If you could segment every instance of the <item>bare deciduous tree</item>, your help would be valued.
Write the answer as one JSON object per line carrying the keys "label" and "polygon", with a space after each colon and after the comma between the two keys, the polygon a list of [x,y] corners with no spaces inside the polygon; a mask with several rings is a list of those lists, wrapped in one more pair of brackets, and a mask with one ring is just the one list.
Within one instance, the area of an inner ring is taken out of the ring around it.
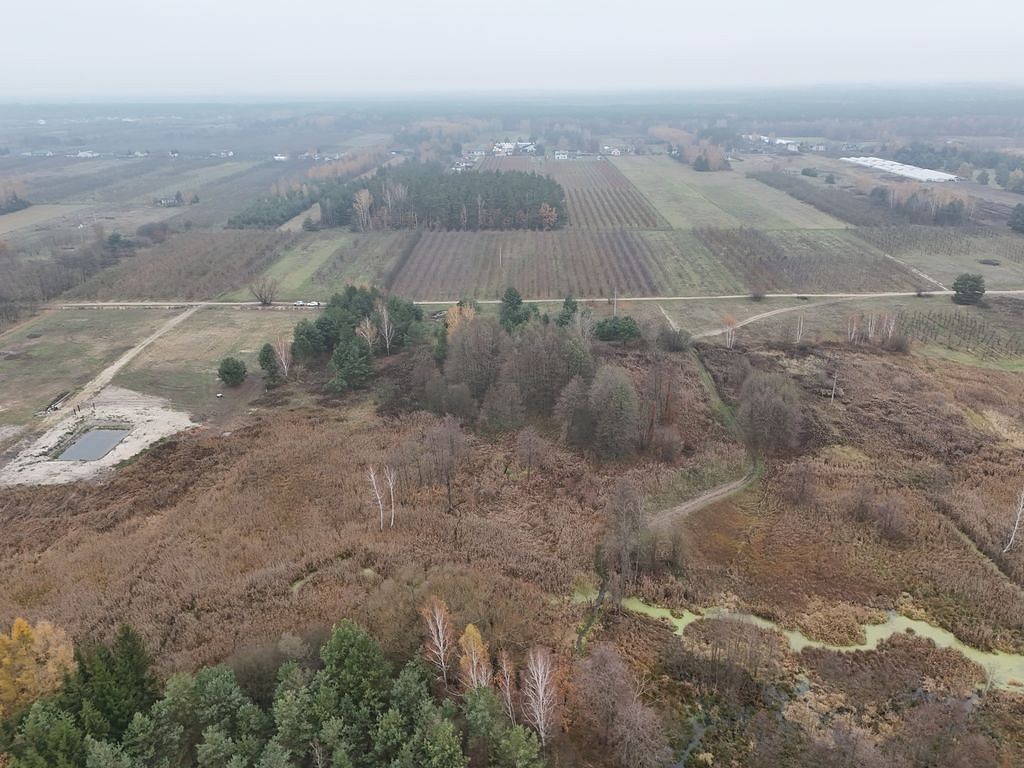
{"label": "bare deciduous tree", "polygon": [[797,345],[801,344],[805,329],[805,319],[803,314],[800,314],[797,319],[794,335],[794,343]]}
{"label": "bare deciduous tree", "polygon": [[353,208],[356,214],[361,231],[366,231],[371,228],[371,211],[373,200],[373,196],[367,188],[361,188],[353,195]]}
{"label": "bare deciduous tree", "polygon": [[517,724],[516,713],[516,704],[517,694],[514,665],[510,655],[507,651],[503,650],[498,653],[498,669],[495,679],[504,711],[513,724]]}
{"label": "bare deciduous tree", "polygon": [[250,291],[261,305],[268,306],[272,304],[276,297],[280,283],[275,279],[262,276],[255,279],[250,285]]}
{"label": "bare deciduous tree", "polygon": [[392,465],[384,465],[384,476],[389,490],[391,514],[390,523],[390,527],[394,528],[395,518],[395,495],[394,491],[397,478],[397,471]]}
{"label": "bare deciduous tree", "polygon": [[517,437],[516,446],[517,455],[520,461],[527,468],[527,482],[530,483],[532,470],[535,466],[539,466],[543,463],[547,450],[547,444],[537,431],[530,426],[520,431]]}
{"label": "bare deciduous tree", "polygon": [[589,342],[593,338],[596,327],[596,321],[591,310],[585,307],[578,310],[573,317],[573,328],[577,335],[584,341]]}
{"label": "bare deciduous tree", "polygon": [[1015,512],[1015,518],[1013,527],[1006,545],[1003,550],[1003,554],[1008,553],[1014,544],[1016,536],[1024,514],[1024,489],[1022,489],[1018,497]]}
{"label": "bare deciduous tree", "polygon": [[284,380],[288,378],[292,360],[292,340],[290,336],[281,333],[276,339],[273,345],[274,352],[277,359],[281,375]]}
{"label": "bare deciduous tree", "polygon": [[378,335],[378,331],[377,327],[372,321],[368,315],[360,321],[356,328],[356,333],[365,341],[372,352],[373,348],[377,341]]}
{"label": "bare deciduous tree", "polygon": [[428,662],[438,669],[442,678],[446,691],[448,686],[448,674],[451,664],[451,659],[455,644],[455,635],[449,612],[445,602],[435,596],[431,596],[420,612],[425,624],[426,639],[424,646],[424,653]]}
{"label": "bare deciduous tree", "polygon": [[382,498],[378,484],[374,465],[369,465],[368,470],[368,478],[375,498],[379,508],[380,520],[380,530],[383,531],[384,525],[384,507]]}
{"label": "bare deciduous tree", "polygon": [[556,712],[557,694],[555,676],[555,661],[550,649],[534,646],[527,654],[526,666],[521,675],[521,685],[523,714],[525,719],[538,733],[542,746],[546,746],[553,729]]}
{"label": "bare deciduous tree", "polygon": [[730,314],[726,314],[723,319],[723,323],[725,342],[727,348],[732,349],[736,340],[736,334],[738,326],[738,322],[735,317]]}
{"label": "bare deciduous tree", "polygon": [[610,749],[614,764],[623,768],[652,768],[665,765],[672,755],[656,712],[642,702],[642,691],[637,685],[631,671],[610,642],[594,643],[589,653],[576,670],[575,687],[580,703],[579,713],[582,719],[590,724],[601,743]]}
{"label": "bare deciduous tree", "polygon": [[459,464],[466,453],[466,441],[458,422],[454,417],[449,416],[427,431],[424,438],[428,475],[431,482],[445,485],[447,490],[448,514],[453,513],[455,509],[453,494],[455,478]]}
{"label": "bare deciduous tree", "polygon": [[459,646],[462,652],[459,661],[460,678],[465,691],[469,691],[479,687],[489,687],[492,681],[492,669],[488,649],[479,631],[474,624],[468,624],[463,634],[459,640]]}
{"label": "bare deciduous tree", "polygon": [[379,335],[385,346],[386,355],[390,355],[390,349],[395,337],[396,331],[395,325],[390,316],[386,301],[381,301],[378,305],[378,325]]}
{"label": "bare deciduous tree", "polygon": [[860,332],[860,317],[858,313],[851,313],[847,319],[847,338],[850,343],[854,343],[859,340]]}

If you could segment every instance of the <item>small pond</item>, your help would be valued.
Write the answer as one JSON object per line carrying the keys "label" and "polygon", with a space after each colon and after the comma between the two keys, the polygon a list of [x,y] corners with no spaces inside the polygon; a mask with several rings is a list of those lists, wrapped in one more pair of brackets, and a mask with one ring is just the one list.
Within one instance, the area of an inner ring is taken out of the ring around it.
{"label": "small pond", "polygon": [[129,433],[129,429],[100,429],[91,430],[81,435],[58,456],[59,460],[73,461],[77,460],[86,461],[96,460],[103,457],[111,450]]}

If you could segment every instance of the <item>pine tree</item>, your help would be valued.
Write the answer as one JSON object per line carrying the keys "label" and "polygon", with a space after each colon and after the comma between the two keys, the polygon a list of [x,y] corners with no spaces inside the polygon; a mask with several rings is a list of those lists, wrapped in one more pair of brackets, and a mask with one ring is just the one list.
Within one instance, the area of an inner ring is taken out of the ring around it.
{"label": "pine tree", "polygon": [[276,354],[273,347],[270,343],[266,343],[260,350],[258,357],[258,362],[265,375],[266,386],[270,388],[277,385],[280,380],[280,370]]}
{"label": "pine tree", "polygon": [[340,392],[365,386],[371,379],[374,371],[372,354],[366,344],[354,335],[350,337],[340,342],[333,353],[331,360],[331,366],[334,372],[334,376],[329,385],[331,389]]}

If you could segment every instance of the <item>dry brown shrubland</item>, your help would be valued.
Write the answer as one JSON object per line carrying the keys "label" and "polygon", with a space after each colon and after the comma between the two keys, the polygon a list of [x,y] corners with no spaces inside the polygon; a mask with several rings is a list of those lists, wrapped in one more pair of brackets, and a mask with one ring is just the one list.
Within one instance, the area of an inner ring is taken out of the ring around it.
{"label": "dry brown shrubland", "polygon": [[[1017,420],[1024,384],[1015,374],[974,369],[961,365],[831,348],[795,365],[773,353],[753,354],[751,365],[760,370],[798,369],[796,377],[814,411],[816,447],[797,462],[769,465],[761,494],[752,493],[692,516],[685,527],[691,572],[702,574],[706,587],[736,593],[747,606],[823,640],[850,633],[853,621],[806,621],[808,612],[820,616],[823,603],[892,610],[906,591],[923,615],[980,648],[1024,648],[1024,547],[1002,554],[1013,523],[1013,504],[1024,476],[1024,453],[993,430],[982,429],[967,411],[987,407]],[[740,365],[730,351],[715,351],[704,359],[727,392],[738,392],[728,373]],[[816,389],[815,366],[838,365],[843,387],[834,404]],[[813,495],[806,492],[813,474]],[[718,599],[712,592],[703,601]]]}
{"label": "dry brown shrubland", "polygon": [[[0,515],[6,533],[0,545],[0,576],[7,587],[0,598],[0,625],[21,614],[51,619],[75,635],[108,635],[120,621],[129,621],[141,632],[167,670],[216,661],[242,648],[272,641],[283,632],[330,624],[343,616],[355,616],[394,653],[415,651],[417,611],[428,591],[445,598],[460,623],[475,622],[496,646],[517,649],[539,641],[554,647],[573,635],[575,608],[562,608],[550,595],[569,595],[578,576],[591,570],[604,523],[600,511],[614,478],[623,472],[648,485],[655,461],[634,461],[627,467],[600,467],[549,441],[543,461],[527,469],[515,433],[483,438],[463,433],[464,449],[451,461],[452,490],[449,498],[445,468],[438,463],[440,419],[420,412],[387,419],[375,415],[370,402],[348,400],[330,407],[267,411],[225,436],[203,432],[179,437],[157,447],[100,485],[7,489],[0,493]],[[378,508],[365,474],[369,463],[398,467],[396,528],[379,531]],[[689,420],[711,423],[696,411],[678,420],[692,445],[697,439]]]}

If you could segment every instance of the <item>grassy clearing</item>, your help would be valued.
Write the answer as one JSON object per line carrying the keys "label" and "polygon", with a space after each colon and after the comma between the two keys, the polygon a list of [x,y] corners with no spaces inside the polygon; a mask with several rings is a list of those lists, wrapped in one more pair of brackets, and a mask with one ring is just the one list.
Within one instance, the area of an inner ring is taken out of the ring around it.
{"label": "grassy clearing", "polygon": [[776,190],[765,190],[756,181],[749,179],[740,171],[713,173],[699,173],[667,156],[630,156],[615,158],[613,162],[675,228],[688,228],[698,226],[751,226],[768,229],[842,229],[843,223]]}
{"label": "grassy clearing", "polygon": [[[203,309],[152,344],[114,379],[114,384],[145,393],[167,398],[176,406],[187,410],[200,419],[217,417],[244,406],[250,398],[264,391],[257,357],[260,347],[283,333],[290,335],[296,323],[307,315],[288,310]],[[226,387],[217,379],[217,367],[222,358],[231,355],[244,360],[250,374],[245,385],[235,390]],[[221,402],[215,397],[218,391],[226,394]]]}
{"label": "grassy clearing", "polygon": [[43,315],[0,336],[0,424],[23,424],[37,411],[43,408],[62,392],[74,389],[84,384],[173,315],[173,310],[141,309],[57,311]]}

